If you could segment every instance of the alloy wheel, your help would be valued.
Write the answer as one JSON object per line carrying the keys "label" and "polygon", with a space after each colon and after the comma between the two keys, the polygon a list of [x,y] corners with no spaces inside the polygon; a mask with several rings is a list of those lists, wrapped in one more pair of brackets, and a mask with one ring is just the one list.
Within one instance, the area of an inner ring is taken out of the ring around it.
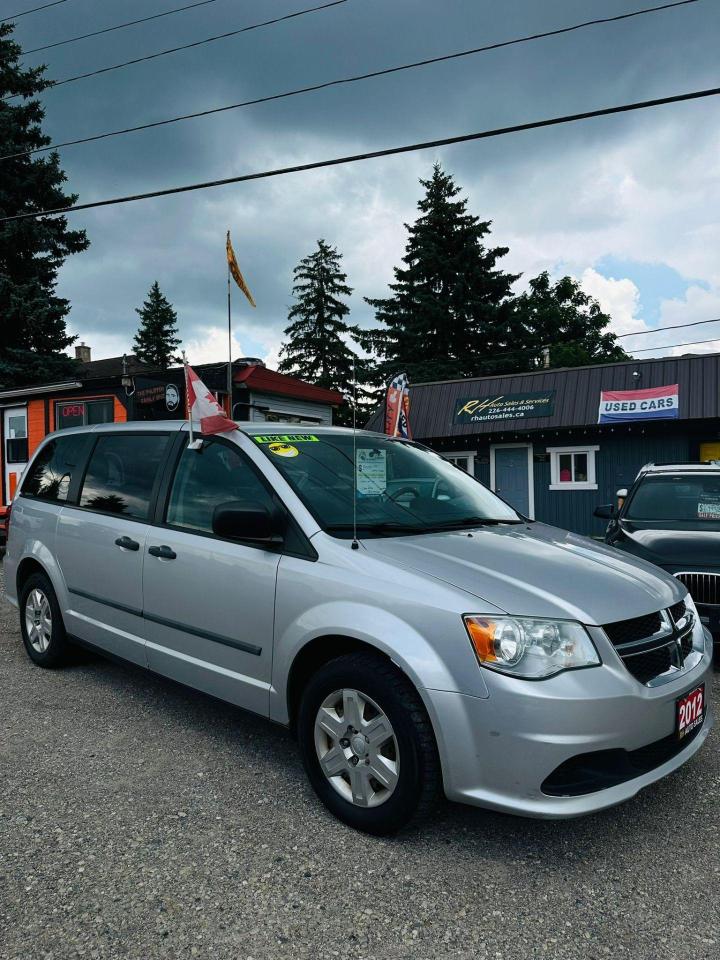
{"label": "alloy wheel", "polygon": [[33,649],[38,653],[43,654],[47,652],[52,638],[52,613],[49,601],[44,592],[38,588],[34,588],[28,595],[25,604],[25,623],[28,640]]}
{"label": "alloy wheel", "polygon": [[397,741],[392,725],[384,712],[371,698],[352,688],[336,690],[325,698],[316,715],[314,731],[315,746],[321,770],[334,789],[346,800],[359,807],[376,807],[387,801],[393,793],[398,783],[400,758]]}

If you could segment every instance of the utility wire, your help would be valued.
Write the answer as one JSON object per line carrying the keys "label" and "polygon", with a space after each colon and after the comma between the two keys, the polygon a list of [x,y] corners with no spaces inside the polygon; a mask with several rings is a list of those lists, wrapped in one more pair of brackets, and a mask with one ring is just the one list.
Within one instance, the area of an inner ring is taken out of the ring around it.
{"label": "utility wire", "polygon": [[643,9],[613,17],[588,21],[556,30],[444,55],[366,73],[319,83],[288,91],[161,120],[57,143],[27,151],[0,156],[0,161],[16,157],[27,156],[132,133],[259,104],[292,97],[336,86],[353,83],[477,54],[505,46],[527,42],[596,25],[639,16],[694,2],[698,0],[682,0],[674,3]]}
{"label": "utility wire", "polygon": [[6,18],[0,19],[0,23],[13,21],[23,16],[55,6],[68,1],[66,0],[54,0],[52,2],[23,11]]}
{"label": "utility wire", "polygon": [[[303,16],[307,14],[322,11],[348,2],[348,0],[332,0],[328,2],[221,34],[168,49],[78,75],[51,82],[48,89],[53,89],[59,86],[103,74],[182,51],[238,35],[264,27],[276,24]],[[6,97],[6,101],[21,95],[13,95],[13,97]]]}
{"label": "utility wire", "polygon": [[241,175],[217,180],[195,183],[137,194],[123,196],[70,206],[23,213],[0,218],[2,223],[103,207],[212,188],[232,184],[276,177],[306,171],[325,168],[456,144],[488,139],[513,133],[556,126],[593,118],[637,111],[675,103],[691,101],[720,95],[720,86],[667,97],[625,104],[466,134],[377,150]]}
{"label": "utility wire", "polygon": [[47,44],[39,47],[23,51],[23,55],[29,55],[90,38],[98,36],[129,27],[145,23],[216,2],[218,0],[198,0],[196,2],[142,18],[118,24],[88,33]]}
{"label": "utility wire", "polygon": [[646,352],[654,350],[665,350],[688,346],[712,343],[717,343],[720,341],[720,337],[716,338],[687,342],[677,344],[662,346],[649,347],[630,351],[633,353],[642,352]]}
{"label": "utility wire", "polygon": [[618,339],[635,336],[659,333],[664,331],[689,327],[699,325],[720,322],[720,318],[697,321],[642,330],[631,333],[627,333],[616,335],[616,339]]}

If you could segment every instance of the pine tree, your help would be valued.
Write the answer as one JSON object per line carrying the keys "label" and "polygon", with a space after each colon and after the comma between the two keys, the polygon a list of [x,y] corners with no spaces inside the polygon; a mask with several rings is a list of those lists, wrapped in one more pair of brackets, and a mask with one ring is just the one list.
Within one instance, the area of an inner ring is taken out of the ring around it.
{"label": "pine tree", "polygon": [[182,341],[177,337],[177,315],[171,304],[161,292],[157,280],[151,287],[143,306],[135,311],[141,318],[140,326],[134,338],[134,352],[138,359],[156,368],[165,369],[178,360],[173,354]]}
{"label": "pine tree", "polygon": [[615,335],[607,330],[612,318],[602,311],[599,302],[584,292],[577,281],[567,275],[552,285],[547,271],[529,281],[529,290],[516,298],[514,306],[514,321],[512,325],[514,341],[512,349],[518,352],[505,357],[499,357],[489,372],[498,372],[533,369],[542,365],[542,349],[549,346],[551,367],[567,367],[614,362],[628,359],[628,355],[617,342]]}
{"label": "pine tree", "polygon": [[407,372],[411,382],[471,376],[481,371],[484,357],[506,347],[511,313],[511,287],[518,277],[498,269],[497,262],[509,252],[507,247],[485,247],[484,242],[492,223],[467,213],[467,199],[455,199],[461,190],[437,163],[430,179],[420,181],[426,195],[417,203],[421,214],[412,226],[405,224],[409,234],[402,266],[395,268],[395,282],[390,284],[391,296],[384,299],[367,299],[382,327],[363,333],[360,344],[378,354],[378,383],[383,383],[400,370]]}
{"label": "pine tree", "polygon": [[[342,255],[320,238],[316,250],[301,260],[294,270],[293,294],[296,301],[289,311],[288,318],[291,322],[284,332],[287,339],[280,351],[281,361],[278,368],[280,372],[296,376],[325,388],[338,391],[346,397],[346,402],[336,414],[336,421],[347,424],[352,420],[353,363],[359,383],[367,380],[367,361],[356,356],[348,340],[357,339],[359,331],[345,321],[351,310],[342,299],[350,296],[353,290],[346,284],[347,276],[341,266]],[[366,393],[364,389],[358,388],[358,401],[364,400]]]}
{"label": "pine tree", "polygon": [[[0,387],[4,388],[75,375],[76,362],[62,352],[76,339],[67,334],[66,317],[71,307],[68,301],[55,295],[58,271],[67,257],[86,249],[89,243],[84,230],[68,230],[66,217],[32,218],[0,224]],[[17,154],[48,146],[51,139],[43,134],[41,126],[45,114],[37,97],[50,83],[44,76],[45,67],[25,68],[20,63],[21,47],[11,39],[13,25],[0,22],[0,155]],[[2,161],[0,176],[0,215],[7,216],[71,205],[77,200],[77,195],[64,193],[65,174],[60,167],[57,152],[35,156],[18,156]]]}

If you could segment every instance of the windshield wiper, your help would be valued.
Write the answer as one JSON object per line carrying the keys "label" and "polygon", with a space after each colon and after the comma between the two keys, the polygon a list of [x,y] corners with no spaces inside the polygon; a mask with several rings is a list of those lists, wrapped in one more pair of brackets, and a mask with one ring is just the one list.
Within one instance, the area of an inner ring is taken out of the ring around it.
{"label": "windshield wiper", "polygon": [[517,525],[525,522],[521,519],[499,518],[475,517],[466,517],[430,525],[424,529],[440,530],[451,529],[455,527],[484,526],[494,526],[502,524]]}
{"label": "windshield wiper", "polygon": [[[357,531],[369,531],[373,533],[397,533],[401,532],[414,533],[420,533],[425,531],[426,527],[388,521],[386,522],[377,522],[371,523],[357,522]],[[324,530],[335,532],[353,531],[354,525],[350,523],[328,524]]]}

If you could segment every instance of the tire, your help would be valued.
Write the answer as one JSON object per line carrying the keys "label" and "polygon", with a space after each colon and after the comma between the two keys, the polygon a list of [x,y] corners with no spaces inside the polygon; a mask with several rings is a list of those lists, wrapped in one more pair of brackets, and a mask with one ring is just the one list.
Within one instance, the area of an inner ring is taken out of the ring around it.
{"label": "tire", "polygon": [[50,669],[62,666],[67,661],[69,645],[56,595],[48,577],[43,573],[33,573],[25,582],[20,592],[19,603],[21,632],[26,651],[31,660],[39,666]]}
{"label": "tire", "polygon": [[405,676],[382,656],[360,652],[342,656],[323,665],[309,681],[302,695],[298,715],[297,732],[302,759],[309,779],[319,798],[332,813],[351,827],[374,835],[385,835],[395,833],[430,813],[441,794],[441,772],[436,742],[428,715],[415,689]]}

